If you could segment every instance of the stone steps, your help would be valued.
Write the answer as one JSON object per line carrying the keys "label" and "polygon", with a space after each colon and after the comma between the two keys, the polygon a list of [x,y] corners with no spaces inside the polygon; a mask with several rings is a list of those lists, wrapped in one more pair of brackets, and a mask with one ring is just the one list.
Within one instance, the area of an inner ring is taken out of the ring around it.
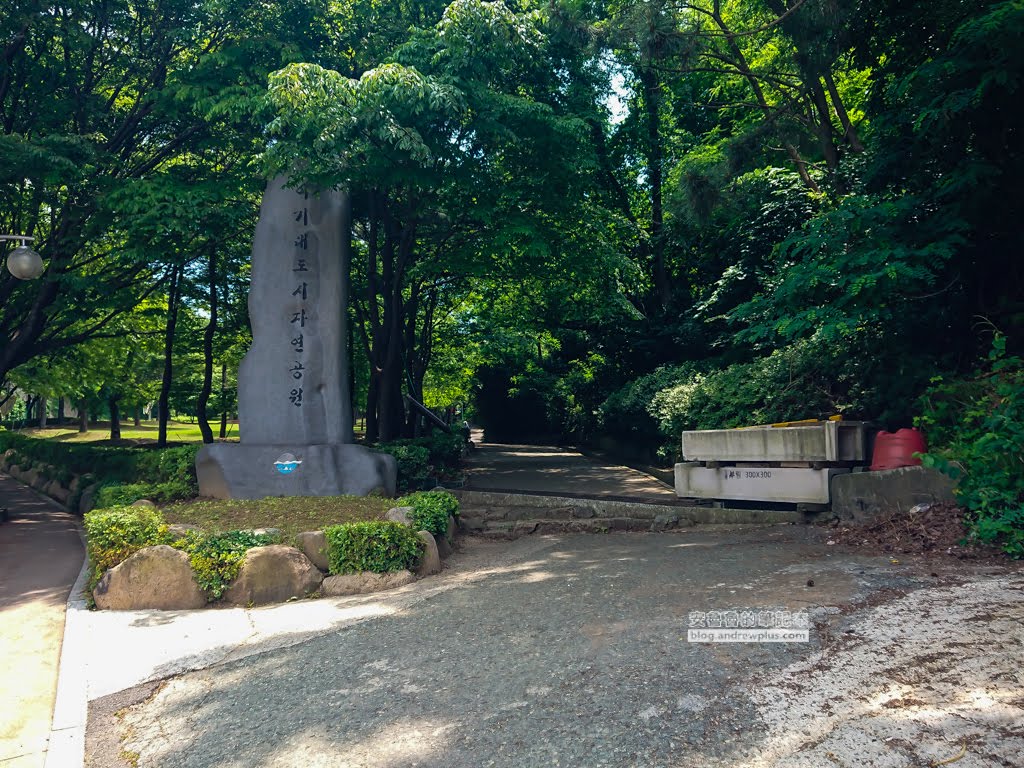
{"label": "stone steps", "polygon": [[512,493],[469,491],[453,491],[460,499],[461,528],[469,534],[493,538],[512,539],[535,533],[573,533],[623,531],[659,531],[705,524],[756,524],[801,523],[809,522],[809,516],[796,511],[720,508],[679,503],[662,504],[593,498],[562,497]]}

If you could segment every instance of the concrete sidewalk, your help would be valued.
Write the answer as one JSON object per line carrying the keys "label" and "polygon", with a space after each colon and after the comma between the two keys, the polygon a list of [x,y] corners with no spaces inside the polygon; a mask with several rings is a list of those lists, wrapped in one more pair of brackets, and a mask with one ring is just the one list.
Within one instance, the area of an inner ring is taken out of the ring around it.
{"label": "concrete sidewalk", "polygon": [[538,493],[572,496],[630,498],[642,502],[675,502],[677,497],[672,487],[645,473],[614,463],[588,457],[578,452],[560,447],[493,444],[481,443],[467,456],[468,490]]}
{"label": "concrete sidewalk", "polygon": [[0,767],[5,768],[41,768],[46,761],[56,694],[67,598],[84,562],[84,552],[77,519],[58,505],[4,474],[0,474],[0,508],[8,509],[8,521],[0,524],[0,702]]}

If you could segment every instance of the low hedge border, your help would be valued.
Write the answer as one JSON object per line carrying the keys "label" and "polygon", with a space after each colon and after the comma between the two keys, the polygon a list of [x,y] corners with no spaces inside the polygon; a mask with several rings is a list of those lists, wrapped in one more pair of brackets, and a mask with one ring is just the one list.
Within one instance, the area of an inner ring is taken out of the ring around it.
{"label": "low hedge border", "polygon": [[413,511],[410,516],[414,527],[418,530],[427,530],[435,536],[446,536],[449,517],[459,517],[459,503],[457,498],[448,491],[440,490],[414,492],[402,497],[396,503],[396,507],[411,507]]}
{"label": "low hedge border", "polygon": [[56,494],[55,499],[73,511],[78,511],[81,495],[88,486],[98,485],[93,502],[95,507],[111,507],[128,504],[143,498],[163,502],[194,497],[199,492],[195,472],[195,457],[200,445],[178,446],[160,449],[77,445],[30,437],[7,431],[0,431],[0,450],[5,468],[18,467],[23,472],[35,471],[42,480],[31,485],[42,491],[53,481],[66,492]]}

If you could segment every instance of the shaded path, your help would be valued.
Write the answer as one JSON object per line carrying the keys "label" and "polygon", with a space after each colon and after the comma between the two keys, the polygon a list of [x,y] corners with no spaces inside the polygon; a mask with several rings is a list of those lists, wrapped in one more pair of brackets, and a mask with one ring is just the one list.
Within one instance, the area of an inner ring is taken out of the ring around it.
{"label": "shaded path", "polygon": [[674,502],[678,499],[673,488],[651,476],[625,466],[588,457],[575,451],[558,447],[496,444],[482,443],[467,458],[467,490],[561,494],[575,496],[629,498],[645,502]]}
{"label": "shaded path", "polygon": [[35,768],[44,764],[52,718],[65,616],[66,600],[85,559],[76,517],[5,474],[0,474],[0,508],[8,508],[9,520],[0,524],[0,703],[0,767],[5,768]]}

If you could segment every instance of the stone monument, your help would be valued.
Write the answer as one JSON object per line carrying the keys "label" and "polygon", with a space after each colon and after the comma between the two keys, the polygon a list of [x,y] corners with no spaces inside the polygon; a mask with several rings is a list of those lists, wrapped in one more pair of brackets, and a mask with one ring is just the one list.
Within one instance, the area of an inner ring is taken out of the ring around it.
{"label": "stone monument", "polygon": [[346,273],[348,269],[350,216],[347,194],[337,191],[305,192],[287,188],[284,176],[270,181],[264,194],[254,239],[248,307],[254,342],[241,364],[238,379],[240,444],[204,444],[196,459],[200,495],[221,498],[259,498],[270,496],[364,495],[377,488],[394,494],[396,481],[395,458],[353,444],[348,386]]}

